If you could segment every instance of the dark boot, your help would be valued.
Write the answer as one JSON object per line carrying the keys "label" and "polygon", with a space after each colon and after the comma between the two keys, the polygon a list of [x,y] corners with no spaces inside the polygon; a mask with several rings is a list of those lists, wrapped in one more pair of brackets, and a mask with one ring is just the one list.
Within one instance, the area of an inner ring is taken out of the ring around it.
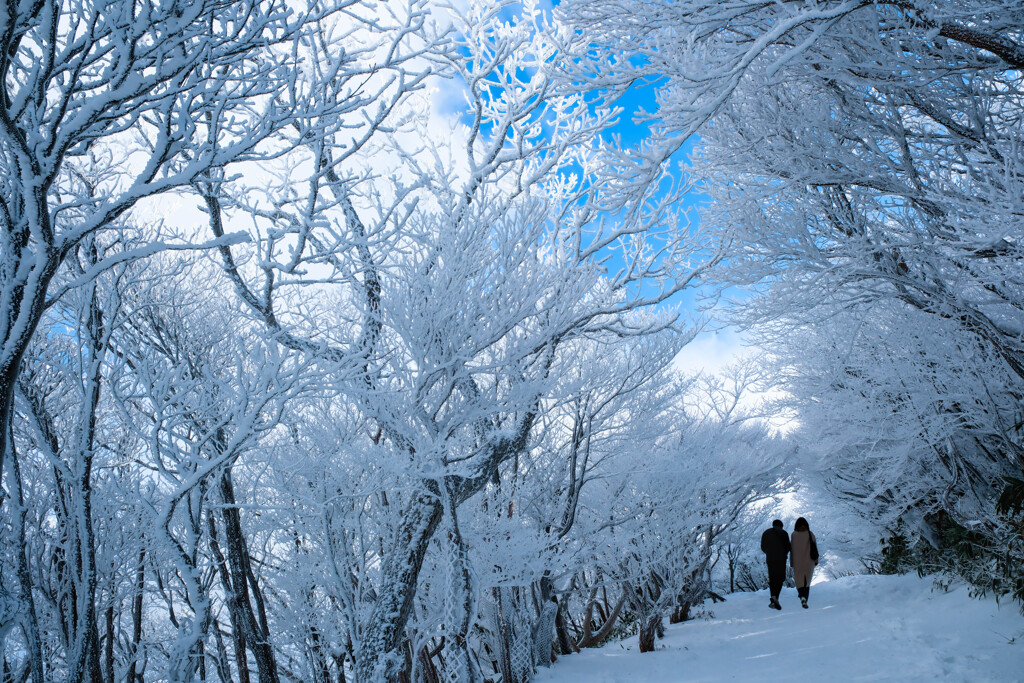
{"label": "dark boot", "polygon": [[803,608],[808,609],[809,586],[805,586],[798,589],[798,594],[800,598],[801,602]]}

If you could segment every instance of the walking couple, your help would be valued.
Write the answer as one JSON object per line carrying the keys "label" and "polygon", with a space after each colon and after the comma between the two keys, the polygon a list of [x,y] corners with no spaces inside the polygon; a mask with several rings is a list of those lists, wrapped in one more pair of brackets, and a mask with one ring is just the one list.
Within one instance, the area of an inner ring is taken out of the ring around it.
{"label": "walking couple", "polygon": [[772,527],[764,532],[761,539],[761,550],[765,554],[769,577],[770,599],[769,607],[780,610],[779,596],[786,576],[786,559],[789,554],[798,594],[804,609],[808,608],[809,588],[814,568],[818,563],[819,554],[814,534],[810,531],[807,520],[802,517],[797,520],[791,538],[785,530],[783,522],[777,519],[773,521]]}

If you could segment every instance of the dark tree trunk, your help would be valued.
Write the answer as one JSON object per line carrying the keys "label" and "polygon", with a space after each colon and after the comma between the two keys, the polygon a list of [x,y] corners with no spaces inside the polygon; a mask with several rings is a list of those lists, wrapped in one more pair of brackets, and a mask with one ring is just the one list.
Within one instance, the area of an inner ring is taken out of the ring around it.
{"label": "dark tree trunk", "polygon": [[344,670],[345,657],[344,653],[337,655],[332,655],[332,659],[334,660],[336,672],[336,679],[335,683],[346,683],[345,668]]}
{"label": "dark tree trunk", "polygon": [[691,606],[690,601],[682,601],[672,612],[669,620],[670,624],[674,624],[681,623],[689,619],[689,614]]}
{"label": "dark tree trunk", "polygon": [[576,649],[587,647],[597,647],[609,636],[613,628],[630,593],[630,589],[628,585],[624,585],[622,594],[596,634],[592,634],[590,622],[592,618],[592,607],[594,603],[592,598],[586,615],[587,623],[584,628],[584,633],[579,642]]}
{"label": "dark tree trunk", "polygon": [[217,653],[216,670],[221,683],[234,683],[231,674],[228,655],[219,623],[214,619],[212,626],[213,626],[214,640]]}
{"label": "dark tree trunk", "polygon": [[[265,612],[262,608],[263,601],[252,571],[250,557],[242,528],[240,516],[235,499],[230,469],[225,469],[220,478],[220,491],[224,506],[222,512],[232,588],[246,644],[252,651],[256,665],[259,683],[279,683],[276,661],[266,622]],[[261,610],[261,620],[257,620],[250,601],[250,588]]]}
{"label": "dark tree trunk", "polygon": [[418,667],[422,677],[420,680],[424,683],[442,683],[442,677],[437,667],[434,663],[434,657],[440,653],[444,646],[444,639],[442,638],[440,643],[432,649],[429,643],[421,649],[418,655],[419,662]]}
{"label": "dark tree trunk", "polygon": [[250,676],[244,631],[244,617],[241,612],[239,592],[234,588],[234,581],[219,543],[219,535],[214,517],[211,514],[208,518],[209,534],[209,543],[212,556],[223,586],[226,598],[228,610],[228,615],[231,625],[231,638],[234,651],[239,683],[250,683]]}
{"label": "dark tree trunk", "polygon": [[[29,238],[27,226],[22,226],[20,235],[14,235],[6,244],[14,249],[4,254],[5,266],[0,273],[6,287],[12,279],[18,281],[10,289],[5,308],[6,320],[4,326],[5,334],[0,347],[0,477],[4,471],[4,459],[12,452],[8,443],[12,433],[15,388],[19,379],[22,360],[45,309],[45,301],[48,287],[64,256],[55,251],[51,251],[45,255],[32,253],[32,266],[25,268],[23,250]],[[48,216],[45,206],[45,191],[41,191],[36,201],[43,209],[42,216]]]}
{"label": "dark tree trunk", "polygon": [[424,495],[413,499],[406,508],[395,539],[395,546],[385,559],[381,574],[381,590],[371,615],[358,650],[355,665],[356,680],[360,683],[397,682],[400,671],[392,662],[393,655],[398,653],[405,627],[411,614],[419,575],[428,546],[441,521],[442,508],[437,498]]}
{"label": "dark tree trunk", "polygon": [[662,619],[661,615],[656,614],[647,618],[641,622],[639,634],[639,649],[641,653],[653,652],[655,648],[655,640],[660,630]]}
{"label": "dark tree trunk", "polygon": [[[88,389],[82,408],[82,425],[84,433],[80,443],[81,450],[77,455],[80,459],[80,467],[71,469],[78,476],[67,508],[76,512],[74,521],[69,520],[73,533],[76,578],[82,595],[81,607],[76,624],[75,643],[75,654],[70,664],[69,676],[94,683],[104,683],[100,661],[99,625],[96,613],[97,576],[91,502],[91,479],[95,443],[96,413],[99,402],[102,376],[102,360],[106,345],[103,315],[96,297],[94,284],[91,296],[86,326],[90,355],[88,359],[89,366],[82,381]],[[91,260],[95,261],[95,253],[90,253]]]}
{"label": "dark tree trunk", "polygon": [[7,446],[12,451],[10,461],[12,474],[11,480],[12,497],[8,504],[17,508],[12,511],[11,519],[17,535],[17,574],[20,591],[20,598],[24,605],[26,613],[24,624],[28,650],[28,671],[35,683],[45,683],[45,672],[39,633],[38,618],[33,591],[32,577],[29,570],[24,523],[24,499],[20,469],[14,449],[13,435],[10,435]]}
{"label": "dark tree trunk", "polygon": [[111,592],[111,603],[108,605],[105,616],[105,622],[106,630],[104,644],[104,671],[106,683],[114,683],[114,657],[113,644],[115,636],[115,624],[113,598],[113,592]]}
{"label": "dark tree trunk", "polygon": [[564,603],[560,601],[558,610],[556,614],[556,632],[560,654],[569,654],[573,652],[580,652],[573,639],[569,634],[569,630],[565,615],[565,608]]}
{"label": "dark tree trunk", "polygon": [[145,560],[146,556],[145,543],[145,538],[141,538],[142,546],[139,553],[135,581],[135,591],[133,596],[132,615],[132,641],[131,662],[126,679],[126,683],[144,683],[144,677],[138,666],[139,649],[141,645],[142,631],[143,601],[145,586]]}
{"label": "dark tree trunk", "polygon": [[510,651],[512,646],[512,635],[505,616],[505,610],[501,587],[493,587],[493,591],[497,607],[496,611],[499,641],[498,656],[498,669],[503,681],[514,681],[514,676],[512,668]]}
{"label": "dark tree trunk", "polygon": [[313,683],[330,683],[330,672],[320,633],[315,626],[310,626],[308,629],[310,669],[313,675]]}

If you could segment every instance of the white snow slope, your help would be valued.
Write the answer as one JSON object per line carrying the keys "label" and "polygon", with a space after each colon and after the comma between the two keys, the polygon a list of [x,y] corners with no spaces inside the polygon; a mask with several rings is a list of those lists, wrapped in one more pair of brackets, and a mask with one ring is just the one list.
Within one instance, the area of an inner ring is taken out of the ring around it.
{"label": "white snow slope", "polygon": [[1013,602],[971,599],[962,585],[947,592],[933,589],[933,579],[908,576],[856,576],[818,583],[811,588],[809,609],[801,609],[795,589],[783,588],[781,612],[769,609],[767,591],[726,596],[728,601],[712,606],[713,619],[699,619],[669,627],[654,653],[639,654],[636,636],[595,649],[564,657],[537,677],[538,683],[689,682],[718,681],[1024,681],[1024,620]]}

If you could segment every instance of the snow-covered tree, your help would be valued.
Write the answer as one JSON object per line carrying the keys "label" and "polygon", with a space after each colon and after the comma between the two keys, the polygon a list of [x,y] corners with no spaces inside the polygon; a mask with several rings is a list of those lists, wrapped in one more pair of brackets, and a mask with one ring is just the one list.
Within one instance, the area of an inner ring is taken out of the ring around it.
{"label": "snow-covered tree", "polygon": [[[0,441],[7,438],[14,387],[26,347],[47,307],[62,290],[52,288],[59,269],[84,239],[120,226],[143,200],[187,186],[197,178],[243,160],[259,157],[258,146],[309,108],[295,99],[296,71],[290,47],[308,34],[308,24],[328,9],[307,10],[257,2],[184,2],[148,3],[69,0],[65,2],[23,3],[8,6],[0,23],[4,57],[2,62],[3,116],[0,145],[3,168],[3,256],[0,372],[3,378]],[[112,265],[165,247],[171,235],[155,233],[113,262],[99,261],[81,276],[86,280]]]}
{"label": "snow-covered tree", "polygon": [[765,343],[779,350],[806,419],[809,437],[844,432],[833,450],[823,438],[819,449],[847,480],[840,489],[887,503],[898,514],[921,503],[951,514],[962,523],[992,520],[1002,475],[1019,475],[1023,468],[1018,407],[1024,371],[1021,341],[1023,272],[1020,267],[1022,173],[1021,126],[1022,7],[1016,2],[737,2],[568,2],[559,7],[588,49],[576,62],[582,80],[606,93],[617,94],[653,80],[659,87],[648,139],[638,157],[646,160],[648,173],[621,176],[623,187],[650,181],[694,133],[700,135],[693,171],[711,200],[702,215],[703,225],[734,248],[717,273],[725,285],[749,285],[756,293],[739,302],[740,322],[762,326]]}
{"label": "snow-covered tree", "polygon": [[[343,122],[314,128],[306,153],[290,160],[312,190],[298,202],[290,185],[277,185],[262,200],[238,194],[230,181],[204,189],[214,231],[246,216],[255,220],[255,267],[241,266],[232,247],[221,250],[225,267],[241,297],[283,344],[334,365],[339,390],[369,421],[362,445],[386,463],[388,513],[395,521],[382,541],[383,553],[372,562],[370,610],[350,615],[354,669],[359,680],[393,679],[403,667],[401,652],[428,550],[442,528],[452,557],[445,635],[449,666],[463,666],[470,681],[479,677],[465,648],[475,614],[472,572],[465,555],[460,506],[518,469],[558,380],[555,370],[571,362],[583,340],[641,337],[670,328],[673,315],[640,314],[693,282],[704,266],[701,252],[665,206],[640,207],[633,215],[609,216],[600,212],[604,189],[593,181],[602,159],[599,134],[611,124],[612,116],[563,83],[551,58],[557,46],[542,30],[543,15],[529,8],[511,21],[498,8],[480,4],[458,23],[459,49],[444,57],[446,67],[464,89],[472,119],[449,133],[445,145],[423,146],[430,122],[409,108],[404,135],[388,135],[376,119],[352,132]],[[389,172],[368,176],[363,169],[370,152]],[[318,292],[319,301],[301,301],[302,292]]]}
{"label": "snow-covered tree", "polygon": [[[641,179],[649,165],[610,146],[618,113],[603,95],[576,83],[560,52],[573,38],[538,5],[474,2],[460,11],[417,1],[378,3],[93,3],[84,1],[17,6],[6,16],[2,149],[4,225],[0,372],[3,382],[0,633],[6,666],[18,680],[85,680],[356,681],[527,679],[559,649],[593,645],[616,627],[616,614],[650,624],[702,597],[714,542],[749,502],[771,493],[781,480],[777,444],[737,407],[752,375],[727,387],[679,380],[670,365],[695,330],[672,306],[721,259],[675,201],[687,186],[665,168],[643,183],[608,182],[610,168]],[[437,89],[466,104],[453,115],[438,103]]]}

